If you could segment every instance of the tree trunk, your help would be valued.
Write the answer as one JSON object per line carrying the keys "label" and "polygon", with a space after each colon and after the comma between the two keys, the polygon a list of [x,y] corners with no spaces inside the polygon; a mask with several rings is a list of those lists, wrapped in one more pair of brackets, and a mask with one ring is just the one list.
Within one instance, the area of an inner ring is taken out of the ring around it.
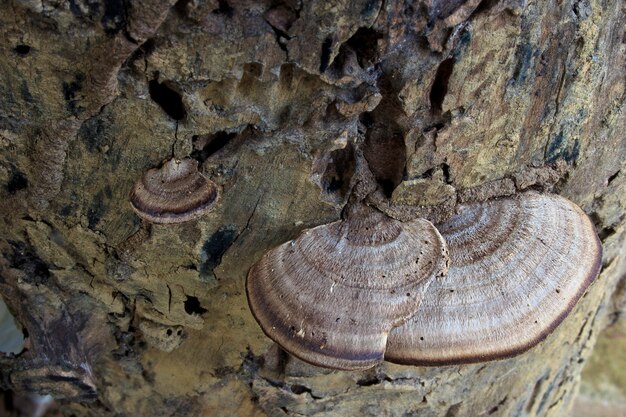
{"label": "tree trunk", "polygon": [[[14,0],[1,5],[0,162],[0,293],[27,335],[26,350],[16,357],[0,357],[0,383],[5,389],[53,393],[66,415],[343,416],[566,416],[577,391],[580,373],[599,332],[616,310],[624,310],[626,173],[624,44],[626,15],[622,1],[424,0],[267,1],[215,0],[51,1]],[[530,189],[558,193],[577,203],[593,219],[604,247],[602,273],[564,322],[540,345],[512,359],[448,367],[411,367],[385,363],[365,372],[329,371],[291,358],[264,335],[248,309],[244,283],[248,269],[264,252],[311,227],[339,219],[357,177],[354,153],[361,150],[381,191],[371,204],[387,207],[390,216],[424,216],[436,222],[451,216],[459,203],[508,195]],[[129,204],[130,190],[146,171],[173,157],[198,159],[200,170],[220,186],[221,196],[209,214],[183,224],[142,223]]]}

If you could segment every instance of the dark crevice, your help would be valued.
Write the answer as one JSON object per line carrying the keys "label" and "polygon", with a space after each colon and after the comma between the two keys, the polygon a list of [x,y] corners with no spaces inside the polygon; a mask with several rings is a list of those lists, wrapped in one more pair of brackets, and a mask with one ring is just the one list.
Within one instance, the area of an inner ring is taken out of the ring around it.
{"label": "dark crevice", "polygon": [[188,15],[187,8],[191,2],[193,0],[178,0],[174,5],[173,10],[177,12],[180,16],[185,17]]}
{"label": "dark crevice", "polygon": [[155,40],[151,38],[147,40],[137,48],[133,51],[127,59],[123,67],[126,68],[132,67],[132,63],[139,59],[144,59],[144,65],[143,67],[144,73],[147,69],[147,63],[146,58],[156,49]]}
{"label": "dark crevice", "polygon": [[515,55],[516,63],[514,69],[513,75],[510,81],[511,84],[518,85],[522,84],[526,79],[528,71],[531,66],[534,52],[532,46],[529,42],[524,39],[523,38],[516,50]]}
{"label": "dark crevice", "polygon": [[210,135],[193,135],[192,140],[194,151],[191,152],[190,156],[195,159],[201,164],[218,151],[226,146],[231,140],[237,136],[237,133],[229,133],[224,131],[220,131]]}
{"label": "dark crevice", "polygon": [[183,120],[186,116],[186,111],[183,103],[181,94],[169,87],[164,83],[159,83],[155,78],[149,82],[149,93],[151,98],[171,117],[176,120]]}
{"label": "dark crevice", "polygon": [[473,12],[468,20],[471,20],[474,16],[487,12],[498,3],[499,0],[482,0]]}
{"label": "dark crevice", "polygon": [[401,87],[397,82],[398,78],[396,74],[386,73],[381,73],[378,79],[378,87],[382,96],[382,100],[372,112],[361,114],[360,121],[364,128],[363,155],[367,162],[370,169],[381,189],[387,197],[391,197],[394,189],[399,185],[403,178],[406,166],[406,158],[405,129],[397,121],[403,113],[402,107],[398,97],[398,91]]}
{"label": "dark crevice", "polygon": [[382,381],[376,376],[373,377],[360,379],[356,382],[358,386],[364,387],[376,385],[381,383]]}
{"label": "dark crevice", "polygon": [[127,5],[124,0],[110,0],[104,2],[104,12],[100,21],[105,32],[109,35],[114,35],[123,30],[127,38],[131,38],[126,31],[128,16]]}
{"label": "dark crevice", "polygon": [[448,91],[448,86],[449,80],[454,68],[455,60],[454,58],[448,58],[440,63],[435,76],[431,89],[429,97],[432,111],[435,112],[441,112],[444,99]]}
{"label": "dark crevice", "polygon": [[69,82],[63,81],[62,86],[63,95],[66,102],[66,107],[72,114],[76,116],[83,112],[84,108],[79,104],[81,98],[82,98],[79,94],[83,87],[83,83],[86,77],[83,73],[77,72],[74,76],[74,80]]}
{"label": "dark crevice", "polygon": [[616,232],[614,225],[610,225],[605,227],[601,218],[596,212],[592,212],[589,216],[593,223],[597,231],[599,237],[601,241],[604,241],[615,234]]}
{"label": "dark crevice", "polygon": [[328,67],[332,50],[333,41],[331,37],[327,37],[324,41],[321,48],[321,55],[319,71],[320,73],[324,73]]}
{"label": "dark crevice", "polygon": [[608,177],[607,182],[607,186],[611,184],[618,176],[620,173],[619,169],[618,171],[613,174],[612,175]]}
{"label": "dark crevice", "polygon": [[362,68],[367,68],[377,63],[379,59],[378,40],[383,38],[383,35],[379,32],[370,28],[361,27],[357,31],[351,38],[347,40],[346,44],[356,52],[358,61]]}
{"label": "dark crevice", "polygon": [[202,307],[197,297],[193,296],[187,296],[184,305],[184,309],[186,313],[190,315],[195,314],[201,315],[209,310]]}
{"label": "dark crevice", "polygon": [[288,34],[270,24],[270,26],[274,32],[276,41],[280,49],[287,53],[288,53],[288,50],[286,45],[287,41],[292,38],[288,35]]}
{"label": "dark crevice", "polygon": [[45,284],[50,278],[50,272],[47,265],[37,254],[34,248],[28,243],[10,240],[8,241],[12,248],[12,253],[8,255],[8,259],[12,267],[24,271],[24,281],[33,284]]}
{"label": "dark crevice", "polygon": [[21,44],[19,45],[18,45],[13,49],[15,53],[19,54],[17,55],[25,56],[29,54],[31,49],[31,48],[29,45]]}
{"label": "dark crevice", "polygon": [[403,134],[399,127],[389,120],[377,121],[373,128],[367,130],[363,148],[363,154],[367,162],[369,167],[380,187],[387,197],[391,197],[394,190],[402,180],[404,174],[406,163],[406,151]]}
{"label": "dark crevice", "polygon": [[450,184],[452,183],[451,179],[450,168],[448,164],[446,163],[442,163],[441,166],[444,177],[444,181],[448,184]]}
{"label": "dark crevice", "polygon": [[346,196],[350,189],[352,177],[355,171],[355,162],[354,153],[350,145],[345,148],[332,151],[329,156],[329,160],[321,179],[321,185],[324,191],[329,194],[337,193],[342,198]]}
{"label": "dark crevice", "polygon": [[613,227],[606,227],[601,229],[598,233],[600,240],[604,242],[604,241],[612,236],[616,233],[616,229]]}
{"label": "dark crevice", "polygon": [[262,76],[263,72],[263,64],[256,62],[251,62],[243,65],[243,70],[245,74],[249,75],[253,78],[257,78],[257,79]]}
{"label": "dark crevice", "polygon": [[8,412],[14,411],[15,409],[13,397],[14,395],[13,391],[9,390],[3,390],[1,391],[3,399],[4,410]]}
{"label": "dark crevice", "polygon": [[212,13],[221,15],[225,15],[225,16],[230,18],[232,17],[234,13],[234,9],[230,6],[226,0],[218,0],[218,8],[212,11]]}
{"label": "dark crevice", "polygon": [[430,10],[429,12],[423,11],[423,13],[429,15],[429,21],[434,23],[434,20],[442,20],[446,18],[456,11],[466,0],[435,0],[431,2]]}
{"label": "dark crevice", "polygon": [[[325,70],[325,75],[331,80],[340,80],[345,77],[351,78],[356,85],[365,82],[371,86],[375,85],[377,76],[380,70],[380,56],[378,46],[378,40],[383,37],[379,32],[369,28],[359,28],[356,33],[340,46],[337,54],[333,60]],[[347,82],[344,78],[343,83]]]}
{"label": "dark crevice", "polygon": [[15,194],[18,191],[24,189],[28,187],[28,180],[26,176],[21,172],[15,169],[12,173],[10,178],[6,186],[6,190],[11,194]]}
{"label": "dark crevice", "polygon": [[314,399],[320,399],[321,397],[313,395],[311,389],[303,385],[295,384],[290,386],[290,388],[293,393],[299,395],[307,393]]}

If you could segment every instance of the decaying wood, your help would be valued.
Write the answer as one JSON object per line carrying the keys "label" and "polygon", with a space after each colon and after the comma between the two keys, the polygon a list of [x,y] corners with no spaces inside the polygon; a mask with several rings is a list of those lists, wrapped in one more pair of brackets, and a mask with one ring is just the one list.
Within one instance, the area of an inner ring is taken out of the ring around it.
{"label": "decaying wood", "polygon": [[[518,0],[443,0],[247,1],[243,0],[103,1],[15,0],[1,4],[0,20],[0,292],[27,335],[27,350],[16,357],[1,358],[1,387],[54,393],[67,415],[348,416],[565,416],[576,393],[580,372],[609,313],[624,311],[623,290],[626,190],[624,5],[619,0],[580,0],[533,2]],[[382,364],[364,372],[330,371],[302,363],[276,347],[255,322],[244,294],[246,273],[266,251],[299,235],[302,230],[338,220],[352,194],[401,222],[423,216],[435,222],[449,219],[459,204],[493,199],[531,189],[559,194],[579,205],[592,219],[603,244],[602,273],[556,331],[535,348],[514,358],[479,364],[429,368]],[[131,188],[145,173],[172,158],[198,160],[200,172],[221,187],[221,198],[212,210],[193,221],[166,225],[141,223],[128,201]],[[371,172],[362,172],[364,157]]]}

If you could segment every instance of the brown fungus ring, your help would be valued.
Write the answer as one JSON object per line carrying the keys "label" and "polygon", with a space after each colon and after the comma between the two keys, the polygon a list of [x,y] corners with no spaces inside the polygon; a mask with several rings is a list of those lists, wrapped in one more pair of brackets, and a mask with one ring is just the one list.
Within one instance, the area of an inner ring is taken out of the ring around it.
{"label": "brown fungus ring", "polygon": [[336,369],[366,369],[382,361],[389,331],[413,316],[428,287],[435,278],[445,275],[448,261],[446,245],[436,228],[428,221],[420,219],[405,223],[394,220],[371,208],[363,207],[344,220],[306,230],[297,238],[270,251],[250,269],[246,285],[249,304],[253,314],[266,334],[290,353],[310,363]]}
{"label": "brown fungus ring", "polygon": [[510,198],[461,206],[459,213],[449,221],[437,226],[449,245],[451,263],[447,277],[433,283],[413,318],[390,333],[385,359],[397,363],[416,365],[447,365],[486,361],[513,356],[531,348],[540,342],[561,323],[600,272],[602,248],[593,224],[583,211],[573,203],[561,197],[530,192]]}
{"label": "brown fungus ring", "polygon": [[161,168],[148,170],[141,179],[136,182],[130,193],[130,203],[135,212],[143,219],[149,222],[165,224],[180,223],[196,219],[212,208],[219,196],[218,186],[198,171],[198,162],[192,159],[169,159]]}

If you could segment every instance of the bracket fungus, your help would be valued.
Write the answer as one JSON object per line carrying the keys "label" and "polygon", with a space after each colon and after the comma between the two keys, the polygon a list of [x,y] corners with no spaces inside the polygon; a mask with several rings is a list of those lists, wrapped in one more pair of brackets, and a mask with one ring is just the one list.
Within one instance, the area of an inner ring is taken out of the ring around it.
{"label": "bracket fungus", "polygon": [[408,322],[392,331],[389,337],[385,359],[397,363],[419,365],[445,365],[485,361],[513,356],[532,347],[544,339],[569,313],[575,304],[599,273],[602,248],[592,223],[582,210],[566,199],[552,195],[542,195],[530,192],[511,198],[461,206],[459,213],[449,221],[438,227],[448,244],[451,264],[447,276],[434,282],[414,316]]}
{"label": "bracket fungus", "polygon": [[186,222],[198,218],[212,207],[219,195],[218,186],[198,171],[198,164],[196,160],[187,158],[182,160],[170,159],[160,168],[148,170],[142,178],[136,182],[130,193],[131,206],[140,217],[148,222],[165,224]]}
{"label": "bracket fungus", "polygon": [[306,230],[298,237],[275,248],[264,255],[249,271],[246,286],[249,304],[253,314],[266,334],[290,353],[310,363],[334,369],[366,369],[382,361],[389,331],[409,319],[416,311],[428,287],[435,278],[445,275],[448,261],[446,245],[436,228],[428,220],[420,219],[405,223],[392,219],[369,207],[360,205],[349,212],[346,219]]}

